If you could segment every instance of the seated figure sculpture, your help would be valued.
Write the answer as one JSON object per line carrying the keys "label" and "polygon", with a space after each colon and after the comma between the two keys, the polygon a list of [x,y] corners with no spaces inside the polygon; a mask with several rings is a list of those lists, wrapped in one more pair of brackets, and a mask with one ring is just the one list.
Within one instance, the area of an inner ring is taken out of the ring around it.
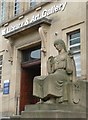
{"label": "seated figure sculpture", "polygon": [[50,56],[48,59],[47,63],[48,75],[44,76],[35,76],[33,82],[33,95],[41,99],[41,103],[56,103],[58,100],[58,103],[61,103],[65,101],[68,101],[68,95],[67,84],[72,81],[74,81],[76,74],[75,69],[75,65],[74,60],[72,56],[73,55],[69,53],[71,52],[67,52],[65,44],[63,40],[59,39],[54,41],[54,46],[57,50],[58,51],[58,55],[53,57],[54,56]]}

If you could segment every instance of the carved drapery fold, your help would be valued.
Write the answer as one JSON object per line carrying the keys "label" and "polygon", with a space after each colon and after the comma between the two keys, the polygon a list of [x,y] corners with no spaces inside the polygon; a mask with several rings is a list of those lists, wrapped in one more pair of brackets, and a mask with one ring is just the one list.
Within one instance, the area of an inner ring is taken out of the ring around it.
{"label": "carved drapery fold", "polygon": [[13,52],[12,47],[12,41],[8,40],[7,43],[7,48],[6,48],[9,53],[9,62],[13,63],[11,62],[13,62],[12,53],[13,55],[12,50]]}
{"label": "carved drapery fold", "polygon": [[41,26],[40,28],[39,26],[39,32],[41,40],[41,50],[46,56],[46,44],[47,40],[45,34],[46,34],[46,30]]}

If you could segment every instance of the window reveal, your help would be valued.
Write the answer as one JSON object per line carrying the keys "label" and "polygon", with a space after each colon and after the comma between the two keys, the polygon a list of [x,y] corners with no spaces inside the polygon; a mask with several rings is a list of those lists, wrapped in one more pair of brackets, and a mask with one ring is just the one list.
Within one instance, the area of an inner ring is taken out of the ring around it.
{"label": "window reveal", "polygon": [[75,30],[77,31],[74,31],[70,33],[68,33],[68,49],[71,50],[72,54],[73,54],[76,66],[76,72],[78,77],[82,76],[81,75],[81,63],[80,58],[81,60],[80,55],[80,30]]}
{"label": "window reveal", "polygon": [[0,82],[1,84],[2,74],[2,64],[3,56],[1,54],[0,59]]}

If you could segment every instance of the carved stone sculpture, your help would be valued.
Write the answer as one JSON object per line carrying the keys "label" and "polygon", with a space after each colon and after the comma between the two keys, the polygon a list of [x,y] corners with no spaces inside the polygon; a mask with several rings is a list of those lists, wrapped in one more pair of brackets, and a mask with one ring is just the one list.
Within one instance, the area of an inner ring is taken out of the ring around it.
{"label": "carved stone sculpture", "polygon": [[67,52],[65,44],[63,40],[59,39],[54,42],[54,45],[58,52],[58,55],[53,57],[54,56],[50,56],[48,59],[47,63],[48,75],[46,76],[38,76],[34,77],[33,84],[33,95],[39,98],[40,98],[43,103],[58,103],[67,102],[68,100],[68,86],[69,82],[75,82],[76,78],[76,73],[75,64],[72,54],[69,52]]}

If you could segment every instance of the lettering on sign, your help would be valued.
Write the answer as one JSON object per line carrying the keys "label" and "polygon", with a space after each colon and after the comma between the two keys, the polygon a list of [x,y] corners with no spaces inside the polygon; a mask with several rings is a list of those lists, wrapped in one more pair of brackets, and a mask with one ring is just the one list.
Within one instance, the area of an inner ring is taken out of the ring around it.
{"label": "lettering on sign", "polygon": [[50,9],[44,9],[43,11],[36,15],[33,15],[31,19],[28,18],[24,21],[18,24],[12,26],[6,27],[6,28],[2,30],[2,34],[3,36],[16,30],[18,30],[23,27],[28,25],[42,18],[44,18],[51,15],[52,14],[56,13],[60,11],[63,11],[64,10],[67,3],[68,2],[63,2],[65,3],[61,3],[57,5],[52,6]]}

